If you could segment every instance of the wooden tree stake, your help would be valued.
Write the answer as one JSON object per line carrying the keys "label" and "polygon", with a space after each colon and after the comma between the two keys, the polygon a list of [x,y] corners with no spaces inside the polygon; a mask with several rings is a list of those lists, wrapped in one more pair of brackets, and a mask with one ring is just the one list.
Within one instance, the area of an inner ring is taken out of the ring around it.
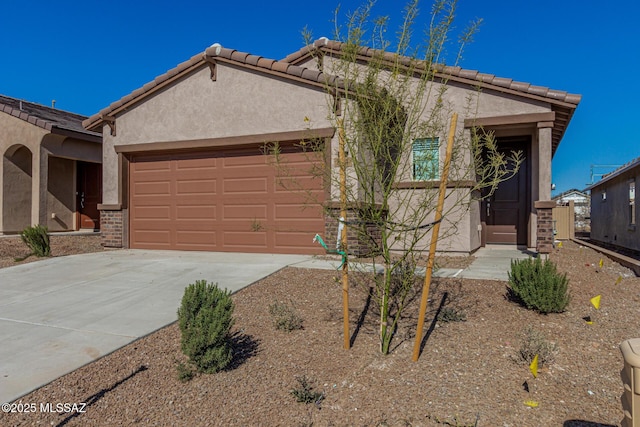
{"label": "wooden tree stake", "polygon": [[[343,223],[341,229],[341,246],[340,250],[347,254],[347,210],[346,181],[346,169],[345,138],[343,121],[341,118],[338,122],[339,126],[339,155],[340,177],[340,216]],[[348,261],[345,254],[345,261],[342,267],[343,309],[344,349],[350,349],[349,314],[349,293],[348,270]]]}
{"label": "wooden tree stake", "polygon": [[429,292],[438,238],[444,203],[448,176],[452,154],[458,116],[455,112],[452,117],[448,138],[444,166],[439,188],[439,196],[435,216],[435,224],[432,230],[431,242],[421,301],[415,341],[412,360],[415,362],[419,359],[421,343],[423,336],[423,329],[427,306]]}

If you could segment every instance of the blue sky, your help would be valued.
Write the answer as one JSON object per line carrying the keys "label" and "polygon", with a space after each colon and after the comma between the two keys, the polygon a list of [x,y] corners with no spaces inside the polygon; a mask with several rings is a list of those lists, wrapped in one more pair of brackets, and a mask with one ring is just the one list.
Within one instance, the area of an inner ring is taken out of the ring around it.
{"label": "blue sky", "polygon": [[[62,2],[46,0],[5,1],[0,10],[0,94],[48,105],[55,99],[58,108],[90,116],[217,41],[227,47],[276,59],[280,59],[303,46],[302,29],[308,26],[315,38],[333,35],[333,11],[339,3],[343,11],[353,10],[363,2],[354,0],[317,2],[282,0],[269,2],[249,0],[237,1],[196,0],[146,2],[113,0],[108,2],[67,0]],[[640,68],[640,31],[636,21],[640,13],[640,1],[621,0],[604,3],[591,0],[459,0],[456,26],[460,31],[471,19],[482,18],[484,22],[464,56],[462,67],[581,95],[582,99],[553,161],[553,179],[557,193],[573,188],[583,189],[591,180],[591,165],[620,165],[640,156],[640,138],[636,134],[640,86],[637,75]],[[404,2],[400,0],[378,0],[373,14],[391,16],[392,24],[400,19]],[[427,20],[431,2],[423,1],[421,23]],[[594,169],[596,175],[610,169]]]}

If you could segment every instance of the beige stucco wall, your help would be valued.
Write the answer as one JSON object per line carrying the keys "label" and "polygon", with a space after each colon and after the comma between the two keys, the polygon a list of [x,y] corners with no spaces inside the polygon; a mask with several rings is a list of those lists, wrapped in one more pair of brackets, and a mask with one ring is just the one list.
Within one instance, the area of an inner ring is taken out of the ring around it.
{"label": "beige stucco wall", "polygon": [[37,205],[32,202],[32,191],[39,181],[39,175],[31,167],[39,149],[39,143],[47,133],[47,131],[8,114],[0,113],[0,153],[2,157],[0,164],[0,201],[1,210],[0,225],[0,232],[10,232],[19,231],[31,224]]}
{"label": "beige stucco wall", "polygon": [[76,182],[76,161],[57,157],[48,157],[48,172],[46,206],[47,217],[46,218],[46,225],[50,231],[65,231],[74,229],[74,216],[76,200],[75,194]]}
{"label": "beige stucco wall", "polygon": [[309,128],[324,128],[332,126],[327,119],[327,101],[321,88],[316,89],[301,84],[219,63],[217,67],[217,81],[211,81],[209,68],[205,66],[173,85],[116,117],[117,135],[112,137],[108,125],[103,128],[103,204],[118,204],[118,161],[114,146],[123,145],[186,140],[193,140],[305,130]]}
{"label": "beige stucco wall", "polygon": [[[0,233],[18,232],[30,225],[42,224],[48,226],[50,230],[55,231],[74,229],[73,213],[75,209],[75,160],[94,162],[101,162],[102,150],[101,144],[59,135],[55,135],[44,129],[5,113],[0,113],[0,153],[3,157],[0,166]],[[56,219],[52,218],[52,213],[56,213]]]}
{"label": "beige stucco wall", "polygon": [[11,156],[4,155],[2,163],[3,177],[2,232],[15,232],[20,231],[31,224],[31,216],[32,202],[31,198],[32,180],[32,153],[24,146],[19,146]]}

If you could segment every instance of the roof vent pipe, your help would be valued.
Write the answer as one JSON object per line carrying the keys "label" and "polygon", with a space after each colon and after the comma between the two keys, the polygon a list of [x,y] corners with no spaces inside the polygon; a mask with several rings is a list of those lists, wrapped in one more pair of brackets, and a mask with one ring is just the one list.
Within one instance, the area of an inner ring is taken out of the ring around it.
{"label": "roof vent pipe", "polygon": [[19,103],[19,107],[20,111],[24,111],[23,110],[22,100],[20,100]]}

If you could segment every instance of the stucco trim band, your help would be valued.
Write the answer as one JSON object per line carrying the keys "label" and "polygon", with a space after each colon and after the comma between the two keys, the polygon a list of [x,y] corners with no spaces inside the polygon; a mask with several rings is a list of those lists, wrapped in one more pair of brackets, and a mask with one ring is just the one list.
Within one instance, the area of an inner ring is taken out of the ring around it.
{"label": "stucco trim band", "polygon": [[[394,189],[430,189],[439,188],[441,181],[409,181],[399,182],[394,185]],[[470,181],[448,181],[446,188],[472,188],[476,186],[478,182]]]}
{"label": "stucco trim band", "polygon": [[192,140],[173,141],[169,141],[123,145],[118,145],[114,147],[116,153],[133,153],[157,151],[178,150],[190,150],[212,148],[219,148],[233,146],[242,146],[273,142],[290,141],[300,141],[321,138],[332,138],[335,133],[335,128],[329,126],[328,128],[312,129],[308,130],[249,135]]}
{"label": "stucco trim band", "polygon": [[497,126],[512,125],[531,124],[543,122],[554,122],[556,118],[556,113],[553,111],[550,112],[525,114],[502,116],[482,118],[477,118],[465,119],[464,124],[464,128],[480,127]]}

